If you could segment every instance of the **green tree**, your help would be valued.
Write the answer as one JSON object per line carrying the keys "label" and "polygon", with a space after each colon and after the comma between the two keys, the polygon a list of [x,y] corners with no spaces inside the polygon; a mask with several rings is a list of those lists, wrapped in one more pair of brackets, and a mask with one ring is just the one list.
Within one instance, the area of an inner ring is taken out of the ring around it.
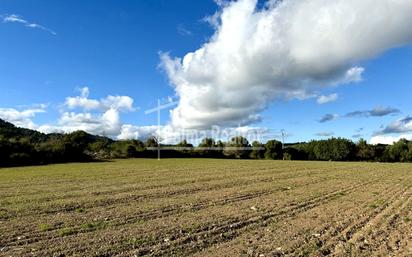
{"label": "green tree", "polygon": [[228,142],[226,144],[222,153],[226,156],[239,159],[242,158],[247,158],[249,155],[249,151],[244,148],[249,147],[250,147],[249,143],[247,139],[241,136],[237,136],[239,137],[234,137]]}
{"label": "green tree", "polygon": [[276,140],[269,140],[265,145],[265,151],[264,155],[265,159],[276,160],[281,159],[283,158],[283,154],[282,143]]}
{"label": "green tree", "polygon": [[215,149],[211,149],[214,148],[216,146],[215,142],[213,138],[204,138],[197,147],[202,148],[197,150],[198,154],[202,157],[213,157],[216,153]]}
{"label": "green tree", "polygon": [[402,139],[388,147],[388,153],[389,161],[396,162],[406,162],[408,161],[409,147],[409,141],[406,140],[406,139]]}
{"label": "green tree", "polygon": [[369,145],[366,140],[362,139],[360,139],[356,145],[356,157],[358,160],[367,161],[374,160],[375,156],[375,151],[373,147],[374,146]]}
{"label": "green tree", "polygon": [[253,148],[250,153],[250,158],[255,159],[263,159],[264,157],[264,145],[261,143],[257,141],[254,141],[252,144],[252,148]]}
{"label": "green tree", "polygon": [[313,142],[314,146],[313,149],[316,160],[337,161],[345,161],[352,160],[355,152],[355,144],[351,141],[346,139],[338,138],[330,138],[332,139],[317,141]]}
{"label": "green tree", "polygon": [[131,144],[130,143],[127,147],[126,151],[127,153],[127,157],[129,158],[136,157],[137,155],[137,151],[135,146]]}
{"label": "green tree", "polygon": [[405,161],[410,162],[412,162],[412,142],[409,142],[408,145],[408,151],[405,157]]}
{"label": "green tree", "polygon": [[145,145],[148,149],[149,148],[157,147],[158,146],[157,141],[158,140],[154,137],[150,137],[146,140]]}
{"label": "green tree", "polygon": [[193,145],[189,143],[188,143],[186,139],[185,139],[176,145],[176,146],[180,148],[184,148],[182,150],[178,150],[178,151],[182,157],[190,157],[192,153],[193,147]]}
{"label": "green tree", "polygon": [[306,158],[305,152],[300,149],[299,147],[294,146],[290,146],[283,149],[283,159],[286,160],[305,160]]}
{"label": "green tree", "polygon": [[86,151],[90,143],[94,142],[95,138],[95,136],[93,136],[83,131],[76,131],[71,133],[64,135],[63,140],[62,138],[64,145],[64,155],[68,160],[73,161],[84,161],[89,160],[92,158],[86,154]]}

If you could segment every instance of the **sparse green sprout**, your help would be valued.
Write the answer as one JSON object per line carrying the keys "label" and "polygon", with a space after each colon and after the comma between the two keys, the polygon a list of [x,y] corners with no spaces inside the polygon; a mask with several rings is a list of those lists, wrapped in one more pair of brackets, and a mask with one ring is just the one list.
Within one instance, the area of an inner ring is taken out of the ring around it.
{"label": "sparse green sprout", "polygon": [[83,213],[87,211],[83,208],[77,208],[76,207],[75,212],[79,213]]}
{"label": "sparse green sprout", "polygon": [[0,210],[0,218],[5,218],[7,215],[7,211],[5,210]]}
{"label": "sparse green sprout", "polygon": [[52,230],[53,228],[52,226],[48,224],[43,223],[39,225],[39,227],[40,231],[44,232]]}
{"label": "sparse green sprout", "polygon": [[385,202],[382,200],[380,199],[373,202],[373,203],[369,205],[371,208],[377,208],[383,205],[384,205]]}
{"label": "sparse green sprout", "polygon": [[100,229],[105,227],[106,225],[105,223],[100,221],[101,222],[93,222],[81,224],[83,225],[81,226],[84,230],[91,231]]}
{"label": "sparse green sprout", "polygon": [[300,256],[310,256],[310,255],[318,250],[320,246],[316,242],[312,242],[307,244],[301,249]]}
{"label": "sparse green sprout", "polygon": [[63,228],[58,231],[59,236],[63,236],[62,237],[74,234],[76,232],[73,229],[69,228],[65,227],[67,228]]}

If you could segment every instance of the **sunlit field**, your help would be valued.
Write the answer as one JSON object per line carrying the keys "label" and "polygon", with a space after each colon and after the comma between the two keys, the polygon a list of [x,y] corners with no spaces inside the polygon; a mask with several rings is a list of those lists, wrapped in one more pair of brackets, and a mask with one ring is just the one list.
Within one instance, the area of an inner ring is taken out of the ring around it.
{"label": "sunlit field", "polygon": [[97,163],[51,165],[46,166],[0,169],[0,256],[189,256],[343,256],[408,256],[412,254],[412,164],[309,162],[196,159],[175,159],[155,160],[136,159]]}

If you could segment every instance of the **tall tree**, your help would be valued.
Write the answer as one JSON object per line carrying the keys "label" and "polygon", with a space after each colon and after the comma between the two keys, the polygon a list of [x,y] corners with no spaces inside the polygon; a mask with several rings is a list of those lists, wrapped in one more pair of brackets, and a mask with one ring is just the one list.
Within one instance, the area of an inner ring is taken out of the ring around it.
{"label": "tall tree", "polygon": [[228,142],[226,144],[223,151],[224,155],[233,158],[247,158],[249,155],[249,151],[244,148],[250,147],[248,140],[244,137],[240,136],[236,137],[234,137]]}
{"label": "tall tree", "polygon": [[366,140],[362,139],[360,139],[356,145],[356,158],[359,160],[363,161],[374,160],[375,156],[375,151],[373,147],[374,146],[369,145]]}
{"label": "tall tree", "polygon": [[265,145],[265,155],[264,153],[265,159],[277,160],[283,158],[283,153],[282,144],[280,141],[274,140],[269,140]]}
{"label": "tall tree", "polygon": [[252,144],[252,148],[253,148],[250,153],[250,158],[255,159],[263,159],[264,157],[264,145],[261,143],[257,141],[254,141]]}

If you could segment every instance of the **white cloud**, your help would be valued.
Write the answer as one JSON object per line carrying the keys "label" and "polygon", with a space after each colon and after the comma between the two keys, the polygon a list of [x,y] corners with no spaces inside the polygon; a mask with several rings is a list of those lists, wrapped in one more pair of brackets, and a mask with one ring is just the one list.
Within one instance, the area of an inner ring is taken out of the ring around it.
{"label": "white cloud", "polygon": [[34,108],[22,110],[21,111],[13,108],[0,108],[0,118],[14,124],[15,126],[32,129],[36,129],[36,126],[32,119],[39,113],[43,113],[46,112],[45,108],[42,104],[41,108]]}
{"label": "white cloud", "polygon": [[[92,134],[108,136],[114,138],[126,133],[123,128],[124,125],[121,120],[121,112],[130,112],[136,110],[133,106],[134,100],[128,96],[108,96],[99,100],[89,98],[90,91],[88,87],[79,88],[80,96],[71,97],[67,97],[64,104],[61,109],[61,115],[57,123],[58,124],[47,124],[37,127],[38,130],[45,133],[60,132],[66,133],[81,130],[85,131]],[[75,109],[80,109],[76,113]]]}
{"label": "white cloud", "polygon": [[[127,112],[134,111],[133,100],[130,96],[108,96],[102,99],[98,100],[88,98],[90,93],[89,87],[79,88],[80,96],[66,98],[65,103],[60,109],[61,115],[56,123],[38,125],[33,122],[33,118],[35,118],[36,114],[46,112],[47,105],[40,105],[20,110],[9,108],[0,108],[0,118],[12,123],[17,126],[37,130],[44,133],[68,133],[79,130],[82,130],[92,134],[108,136],[114,138],[123,139],[139,137],[145,136],[149,128],[143,127],[138,128],[140,133],[136,133],[137,127],[130,125],[125,125],[121,120],[121,112]],[[72,111],[78,108],[82,109],[79,111]]]}
{"label": "white cloud", "polygon": [[[133,104],[133,99],[126,96],[108,96],[100,100],[89,99],[90,91],[88,87],[79,88],[80,96],[74,97],[67,97],[64,105],[60,108],[61,114],[56,123],[37,125],[32,121],[36,114],[44,112],[48,105],[40,105],[30,108],[22,110],[0,108],[0,118],[4,119],[18,126],[37,130],[44,133],[68,133],[80,130],[97,135],[103,135],[120,140],[133,139],[145,140],[152,136],[159,136],[162,144],[175,144],[185,140],[197,144],[206,137],[211,137],[219,140],[226,141],[235,136],[243,136],[252,142],[253,140],[263,141],[274,138],[280,138],[279,132],[275,133],[266,128],[245,126],[230,128],[219,127],[215,126],[209,129],[204,130],[186,129],[173,127],[169,125],[159,126],[139,126],[128,124],[124,124],[121,119],[121,112],[134,111]],[[169,103],[173,105],[173,98],[168,98]],[[78,111],[71,111],[78,108],[82,109]]]}
{"label": "white cloud", "polygon": [[32,28],[39,29],[48,32],[53,35],[57,35],[58,34],[54,31],[48,28],[38,24],[34,23],[32,23],[24,19],[20,16],[15,14],[10,14],[12,15],[0,15],[0,19],[1,18],[3,23],[18,23],[22,24],[27,27]]}
{"label": "white cloud", "polygon": [[113,138],[118,136],[121,133],[122,125],[120,118],[120,114],[118,110],[113,109],[109,109],[103,113],[94,114],[90,113],[86,113],[64,112],[59,119],[57,125],[48,124],[37,127],[37,131],[38,130],[44,133],[51,133],[55,132],[60,133],[68,133],[80,130],[85,131],[92,134],[99,135],[103,135],[108,136]]}
{"label": "white cloud", "polygon": [[346,73],[343,80],[338,83],[341,83],[358,82],[362,81],[362,74],[364,73],[365,69],[362,67],[354,67],[350,69],[346,72]]}
{"label": "white cloud", "polygon": [[109,136],[113,136],[118,134],[121,127],[119,113],[118,111],[113,109],[109,109],[101,115],[94,116],[89,113],[64,113],[60,119],[59,123],[62,127],[64,131],[69,132],[77,130],[83,130],[93,134],[105,134]]}
{"label": "white cloud", "polygon": [[412,140],[412,117],[406,115],[406,117],[398,119],[392,122],[388,125],[380,130],[375,132],[370,140],[370,144],[392,144],[402,139]]}
{"label": "white cloud", "polygon": [[402,139],[412,140],[412,134],[402,134],[404,135],[396,136],[380,135],[374,136],[369,140],[370,144],[375,144],[373,145],[380,144],[385,144],[390,145]]}
{"label": "white cloud", "polygon": [[112,96],[110,95],[100,101],[103,108],[107,108],[112,109],[123,111],[134,111],[133,104],[134,100],[131,97],[127,96]]}
{"label": "white cloud", "polygon": [[101,106],[99,101],[94,99],[90,99],[80,96],[76,96],[78,97],[67,97],[66,100],[65,105],[70,109],[83,108],[81,109],[90,110],[99,109]]}
{"label": "white cloud", "polygon": [[167,54],[161,54],[162,64],[180,99],[179,105],[171,112],[171,125],[176,127],[193,128],[204,128],[213,125],[236,126],[256,122],[259,112],[267,107],[268,103],[279,97],[310,95],[321,88],[338,84],[360,81],[364,68],[355,65],[360,61],[369,59],[389,49],[410,43],[412,39],[412,30],[410,26],[412,22],[412,1],[408,0],[286,0],[282,1],[270,0],[263,9],[257,9],[257,0],[241,0],[221,3],[221,10],[209,20],[215,27],[216,31],[209,41],[196,51],[187,54],[182,58],[172,58]]}
{"label": "white cloud", "polygon": [[388,125],[382,129],[373,133],[376,135],[395,134],[405,133],[410,132],[412,132],[412,117],[408,116],[403,118],[402,118],[392,122]]}
{"label": "white cloud", "polygon": [[[136,139],[145,140],[152,136],[159,136],[162,144],[175,144],[185,140],[189,141],[196,145],[203,139],[207,137],[211,137],[217,140],[226,141],[235,136],[244,136],[251,142],[255,140],[263,142],[274,138],[281,139],[281,133],[272,131],[266,128],[245,126],[229,128],[213,126],[212,128],[203,130],[177,128],[170,125],[158,126],[139,126],[128,124],[124,124],[121,120],[121,110],[129,110],[132,103],[125,98],[109,97],[103,99],[107,101],[98,101],[100,105],[112,108],[104,109],[99,108],[93,112],[83,110],[80,112],[70,111],[67,105],[63,105],[63,109],[60,109],[61,115],[57,122],[48,124],[36,125],[32,120],[37,113],[45,112],[46,105],[41,105],[37,108],[26,109],[21,111],[14,109],[0,109],[0,117],[19,126],[37,130],[44,133],[68,133],[81,130],[97,135],[103,135],[120,140],[131,139]],[[80,97],[88,100],[89,92],[88,88],[82,88],[80,91]],[[172,98],[168,100],[172,103]],[[287,133],[286,137],[290,136]]]}
{"label": "white cloud", "polygon": [[90,91],[88,87],[83,87],[78,89],[80,93],[82,98],[88,98],[88,97],[90,93]]}
{"label": "white cloud", "polygon": [[326,95],[322,95],[317,98],[317,103],[320,104],[324,104],[336,101],[338,98],[338,94],[334,93],[335,94]]}
{"label": "white cloud", "polygon": [[121,126],[121,132],[117,137],[117,139],[121,140],[132,139],[141,139],[143,140],[148,138],[152,136],[156,136],[157,134],[157,126],[136,126],[128,124]]}
{"label": "white cloud", "polygon": [[79,108],[83,109],[87,111],[94,110],[98,110],[98,109],[106,111],[106,110],[113,109],[121,111],[134,111],[133,104],[134,100],[128,96],[114,96],[110,95],[105,98],[98,100],[89,98],[89,87],[84,87],[79,90],[81,94],[80,96],[71,97],[67,97],[65,102],[65,106],[66,106],[70,109],[74,109]]}

